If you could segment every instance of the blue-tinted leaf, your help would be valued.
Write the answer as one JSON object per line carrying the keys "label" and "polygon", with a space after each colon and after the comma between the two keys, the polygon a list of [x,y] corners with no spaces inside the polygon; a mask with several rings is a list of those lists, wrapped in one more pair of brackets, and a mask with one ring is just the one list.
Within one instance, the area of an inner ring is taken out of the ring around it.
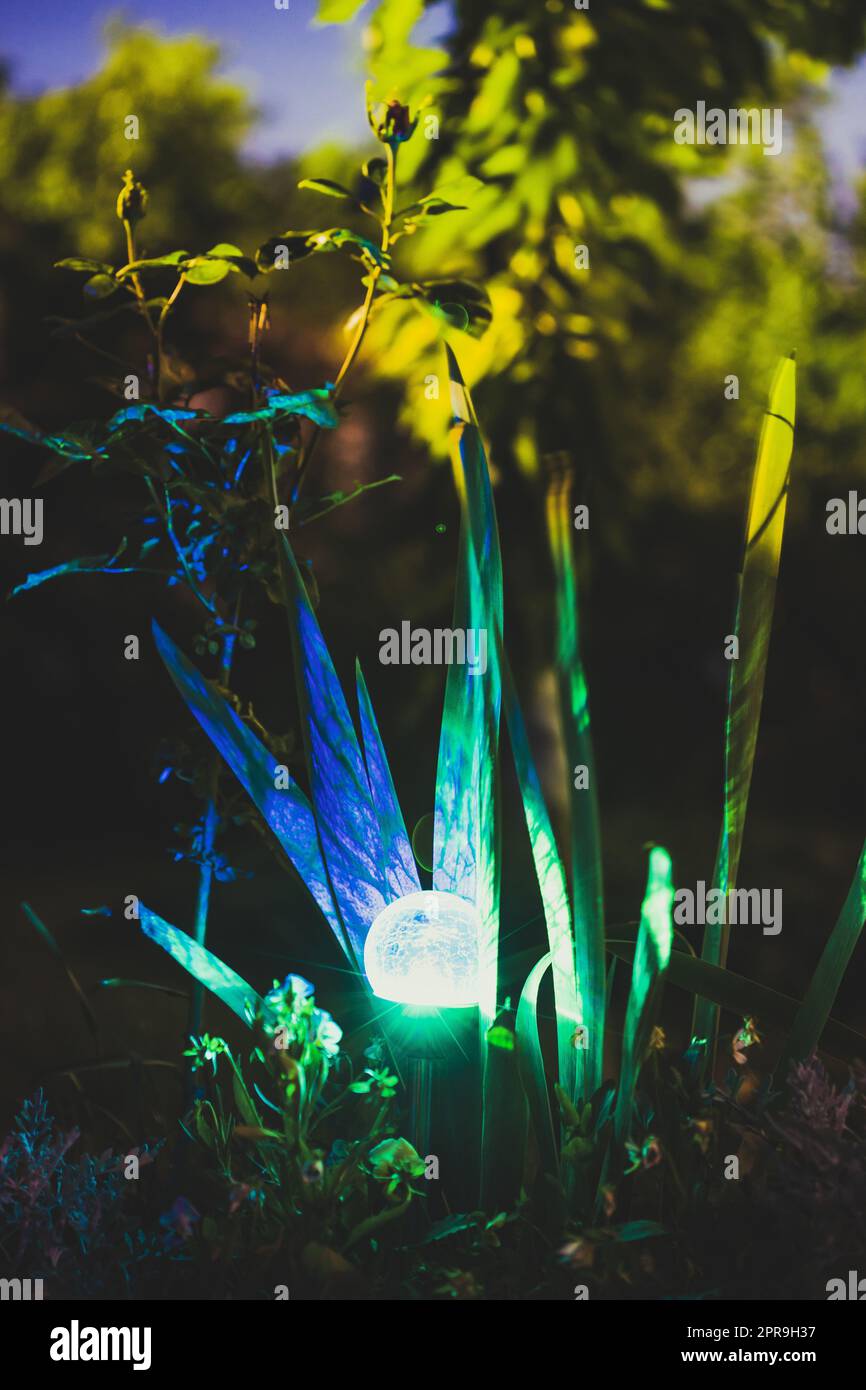
{"label": "blue-tinted leaf", "polygon": [[361,729],[365,758],[373,804],[379,821],[385,853],[385,873],[392,896],[397,897],[419,891],[421,886],[418,876],[414,857],[370,698],[360,665],[356,661],[356,679]]}
{"label": "blue-tinted leaf", "polygon": [[362,961],[364,941],[373,919],[392,897],[384,871],[387,858],[358,740],[331,658],[311,605],[291,547],[281,535],[291,631],[313,805],[327,867],[343,922],[358,959]]}
{"label": "blue-tinted leaf", "polygon": [[139,403],[116,412],[107,423],[106,431],[110,435],[130,423],[143,420],[148,416],[154,416],[174,425],[179,422],[207,418],[204,412],[192,410],[172,409],[164,409],[148,403]]}
{"label": "blue-tinted leaf", "polygon": [[153,629],[158,649],[178,689],[199,722],[253,800],[327,919],[338,941],[352,963],[353,958],[332,897],[318,839],[312,808],[301,790],[289,776],[286,789],[275,788],[275,759],[225,700],[205,680],[165,633],[154,622]]}
{"label": "blue-tinted leaf", "polygon": [[335,428],[340,421],[333,398],[333,391],[326,388],[311,390],[295,394],[283,394],[275,392],[268,395],[267,405],[256,410],[237,412],[223,418],[222,424],[244,424],[256,421],[292,416],[301,416],[309,419],[322,428]]}
{"label": "blue-tinted leaf", "polygon": [[25,580],[11,590],[10,597],[35,588],[53,579],[72,574],[128,574],[138,572],[138,566],[124,567],[113,566],[113,556],[102,557],[80,557],[46,570],[28,575]]}
{"label": "blue-tinted leaf", "polygon": [[206,948],[196,943],[192,937],[171,925],[140,902],[139,907],[139,920],[142,931],[165,950],[196,979],[216,996],[244,1021],[248,1021],[248,1007],[252,1013],[262,1005],[261,997],[247,982]]}
{"label": "blue-tinted leaf", "polygon": [[0,420],[0,431],[14,436],[36,446],[43,447],[63,456],[70,462],[92,460],[99,452],[85,449],[81,441],[71,437],[46,435],[37,430],[26,428]]}
{"label": "blue-tinted leaf", "polygon": [[269,404],[276,413],[291,415],[302,415],[324,428],[335,428],[339,423],[339,418],[334,401],[333,387],[311,389],[301,393],[287,395],[277,394],[269,396]]}

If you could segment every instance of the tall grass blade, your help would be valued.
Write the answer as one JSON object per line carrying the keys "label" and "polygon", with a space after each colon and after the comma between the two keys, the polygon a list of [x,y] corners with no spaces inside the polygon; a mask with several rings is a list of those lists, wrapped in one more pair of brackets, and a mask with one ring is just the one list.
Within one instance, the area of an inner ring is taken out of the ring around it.
{"label": "tall grass blade", "polygon": [[360,664],[356,661],[356,684],[364,754],[373,804],[380,824],[386,862],[385,871],[390,893],[394,898],[420,891],[421,887],[415,860],[372,705]]}
{"label": "tall grass blade", "polygon": [[780,1081],[784,1082],[790,1061],[807,1059],[819,1044],[844,975],[866,920],[866,844],[864,844],[847,898],[824,950],[802,1004],[799,1009],[776,1073]]}
{"label": "tall grass blade", "polygon": [[[747,804],[756,748],[784,526],[793,445],[796,395],[796,367],[793,355],[779,361],[772,383],[758,446],[747,517],[744,557],[734,630],[739,644],[739,659],[731,660],[725,742],[725,779],[723,817],[713,884],[725,893],[736,886]],[[696,1001],[693,1034],[708,1041],[708,1056],[714,1052],[719,1010],[709,999]],[[713,965],[726,965],[729,927],[706,925],[701,958]]]}
{"label": "tall grass blade", "polygon": [[650,852],[646,893],[643,901],[625,1022],[619,1083],[614,1118],[614,1141],[620,1148],[628,1137],[636,1085],[645,1056],[659,1002],[660,987],[670,959],[673,936],[672,910],[674,894],[670,856],[662,847],[655,847]]}
{"label": "tall grass blade", "polygon": [[153,982],[112,977],[100,980],[93,987],[93,991],[115,989],[138,989],[157,992],[173,998],[188,1000],[189,996],[188,992]]}
{"label": "tall grass blade", "polygon": [[572,790],[569,803],[571,878],[577,978],[581,991],[587,1047],[578,1056],[580,1090],[587,1100],[602,1083],[605,1021],[605,966],[603,893],[600,825],[586,677],[580,653],[578,619],[578,597],[572,542],[571,478],[564,469],[552,477],[547,496],[547,527],[555,577],[557,641],[555,661],[564,741],[568,769],[587,768],[588,787]]}
{"label": "tall grass blade", "polygon": [[[712,965],[683,951],[673,950],[666,974],[667,982],[696,996],[701,996],[742,1017],[751,1015],[766,1023],[770,1023],[791,1029],[802,1006],[800,1001],[726,968]],[[822,1033],[822,1046],[833,1055],[840,1058],[855,1056],[866,1057],[866,1037],[833,1018],[827,1018]],[[612,940],[608,938],[608,949],[615,957],[626,962],[634,961],[635,943]]]}
{"label": "tall grass blade", "polygon": [[371,922],[392,897],[387,878],[385,850],[363,758],[348,707],[291,547],[281,534],[282,566],[309,778],[315,819],[332,889],[361,972],[365,939]]}
{"label": "tall grass blade", "polygon": [[101,1035],[98,1021],[90,1004],[85,991],[74,972],[68,963],[62,950],[53,933],[27,902],[21,902],[21,909],[42,940],[62,966],[79,1001],[85,1020],[94,1040],[98,1052],[102,1051]]}
{"label": "tall grass blade", "polygon": [[139,907],[139,920],[141,928],[148,937],[158,944],[198,981],[215,995],[244,1022],[249,1022],[248,1005],[254,1009],[262,1004],[261,998],[247,982],[206,948],[198,944],[191,936],[170,925],[140,902]]}
{"label": "tall grass blade", "polygon": [[288,785],[276,787],[276,763],[273,756],[235,712],[229,703],[204,678],[161,628],[154,622],[153,631],[157,647],[176,686],[195,717],[250,796],[323,913],[349,962],[354,965],[355,959],[334,901],[320,846],[312,808],[303,792],[290,776],[281,776]]}
{"label": "tall grass blade", "polygon": [[489,1117],[489,1130],[503,1139],[495,1167],[488,1172],[485,1193],[486,1209],[492,1211],[513,1210],[520,1199],[525,1170],[530,1118],[526,1091],[521,1079],[516,1037],[516,1018],[511,1008],[501,1011],[491,1031],[487,1056],[488,1104],[492,1107]]}
{"label": "tall grass blade", "polygon": [[543,977],[552,962],[549,952],[537,962],[527,978],[519,999],[516,1023],[516,1046],[519,1071],[528,1100],[530,1114],[543,1170],[550,1175],[558,1176],[559,1168],[556,1142],[542,1048],[538,1027],[538,996]]}
{"label": "tall grass blade", "polygon": [[576,1031],[583,1022],[583,1007],[575,971],[575,955],[566,879],[529,743],[509,664],[503,654],[503,706],[516,770],[547,929],[555,1002],[559,1084],[572,1101],[577,1091],[577,1059],[587,1054],[576,1049]]}
{"label": "tall grass blade", "polygon": [[[463,378],[453,353],[446,348],[454,418],[450,438],[453,473],[461,511],[461,520],[453,622],[454,630],[475,633],[479,652],[482,632],[486,643],[486,669],[451,663],[448,668],[438,759],[435,797],[433,887],[474,901],[482,923],[479,945],[479,1017],[483,1081],[486,1093],[488,1034],[497,1012],[499,920],[498,804],[498,754],[501,689],[499,651],[502,628],[502,570],[496,519],[484,446]],[[497,1139],[493,1127],[482,1119],[482,1171],[490,1172],[496,1161]],[[498,1109],[485,1093],[483,1115],[492,1116]]]}

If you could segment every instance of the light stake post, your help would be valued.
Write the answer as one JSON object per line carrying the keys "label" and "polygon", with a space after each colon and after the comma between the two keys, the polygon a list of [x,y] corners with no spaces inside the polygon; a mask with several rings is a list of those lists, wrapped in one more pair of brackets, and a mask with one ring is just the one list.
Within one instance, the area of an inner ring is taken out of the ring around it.
{"label": "light stake post", "polygon": [[441,1066],[454,1032],[442,1018],[442,1011],[476,1009],[479,996],[478,961],[479,915],[473,903],[450,892],[420,891],[391,902],[373,921],[365,942],[364,967],[370,984],[376,996],[402,1004],[403,1050],[408,1062],[410,1142],[423,1159],[435,1148],[432,1133],[434,1062]]}

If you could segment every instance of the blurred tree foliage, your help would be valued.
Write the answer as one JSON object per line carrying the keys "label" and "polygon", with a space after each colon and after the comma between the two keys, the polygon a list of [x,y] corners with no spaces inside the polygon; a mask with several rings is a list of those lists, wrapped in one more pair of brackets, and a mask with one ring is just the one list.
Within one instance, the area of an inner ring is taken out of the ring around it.
{"label": "blurred tree foliage", "polygon": [[[233,232],[249,225],[249,200],[261,193],[263,180],[243,163],[239,145],[257,116],[244,90],[218,75],[219,46],[198,36],[167,39],[148,29],[111,21],[106,27],[107,58],[98,73],[75,87],[49,91],[35,97],[17,98],[5,91],[0,98],[0,178],[3,214],[34,227],[58,226],[81,255],[102,258],[115,250],[115,228],[105,211],[112,209],[121,172],[131,164],[143,184],[161,190],[148,215],[147,236],[156,245],[178,237],[193,243],[216,225]],[[139,139],[126,139],[125,122],[129,114],[139,118]]]}
{"label": "blurred tree foliage", "polygon": [[[795,346],[803,363],[797,476],[850,475],[862,424],[863,221],[837,226],[824,159],[811,121],[829,64],[850,61],[864,46],[864,12],[856,0],[644,0],[605,0],[582,11],[561,0],[532,5],[457,0],[446,49],[418,47],[411,39],[426,0],[384,0],[371,10],[365,58],[379,96],[399,95],[438,123],[437,138],[413,140],[400,153],[400,181],[424,190],[446,186],[467,211],[427,219],[396,248],[399,270],[420,279],[474,276],[489,287],[494,313],[487,333],[461,342],[499,469],[532,475],[545,451],[570,450],[594,470],[594,486],[624,478],[635,504],[661,492],[707,508],[726,498],[740,505],[772,362]],[[295,188],[301,174],[348,178],[354,159],[333,147],[269,169],[244,161],[240,145],[256,114],[244,92],[217,74],[218,47],[202,38],[169,39],[114,23],[103,69],[77,87],[24,99],[0,90],[0,268],[4,273],[0,359],[20,406],[47,422],[70,405],[58,380],[45,402],[45,315],[76,313],[81,285],[49,265],[66,254],[111,258],[117,180],[128,165],[155,194],[141,233],[143,254],[230,240],[250,250],[278,227],[308,227],[318,214],[317,195]],[[306,385],[342,355],[342,324],[354,304],[348,270],[330,259],[267,284],[275,305],[270,352],[304,367]],[[422,441],[438,448],[447,392],[431,401],[427,378],[442,369],[440,338],[446,328],[405,299],[377,311],[363,357],[402,394],[402,421]],[[702,99],[712,106],[781,105],[785,114],[785,153],[768,159],[757,148],[678,146],[672,139],[673,113]],[[232,282],[205,309],[194,295],[180,308],[172,328],[226,352],[243,351],[244,287]],[[320,22],[343,22],[362,8],[361,0],[321,0]],[[740,401],[725,400],[725,377],[739,376]],[[141,139],[124,139],[124,120],[138,115]],[[575,246],[588,247],[589,269],[575,269]]]}
{"label": "blurred tree foliage", "polygon": [[[849,62],[864,47],[864,11],[858,0],[643,0],[605,0],[582,11],[561,0],[527,6],[517,0],[459,0],[446,54],[412,48],[411,33],[425,0],[383,0],[371,17],[367,47],[378,93],[417,103],[430,93],[439,135],[415,143],[403,163],[404,178],[415,160],[427,188],[474,174],[486,184],[465,213],[442,219],[403,247],[416,275],[472,273],[490,288],[494,311],[491,332],[463,353],[472,379],[485,378],[477,394],[496,463],[532,474],[546,451],[570,450],[605,478],[628,476],[630,499],[666,493],[703,507],[728,499],[740,506],[767,385],[776,357],[797,347],[804,364],[797,475],[848,472],[862,427],[863,294],[853,288],[855,260],[846,229],[835,226],[824,160],[811,120],[829,64]],[[448,402],[429,403],[424,382],[439,366],[435,327],[407,302],[383,311],[369,345],[377,370],[405,383],[403,421],[433,444]],[[765,157],[760,147],[688,146],[673,142],[673,113],[700,101],[723,108],[757,105],[783,107],[785,147],[781,157]],[[345,20],[361,8],[357,0],[322,0],[321,21]],[[739,376],[740,401],[725,400],[725,377]],[[708,197],[689,196],[695,180],[716,179]],[[575,246],[588,247],[589,269],[575,269]]]}
{"label": "blurred tree foliage", "polygon": [[[114,209],[123,171],[129,166],[154,195],[140,233],[139,253],[157,254],[179,246],[198,253],[219,240],[252,243],[285,216],[286,202],[296,195],[290,166],[265,171],[243,161],[241,144],[256,115],[244,90],[218,75],[219,47],[201,37],[166,38],[147,29],[112,22],[106,29],[107,55],[101,70],[77,86],[25,98],[0,89],[0,269],[3,287],[0,325],[0,367],[20,406],[43,421],[68,418],[68,409],[80,409],[81,364],[71,363],[68,345],[61,344],[46,357],[47,317],[58,315],[80,316],[81,278],[51,268],[56,259],[72,255],[114,260],[123,240]],[[242,344],[246,326],[246,308],[242,291],[232,284],[225,292]],[[179,324],[195,325],[201,306],[185,306]],[[126,117],[138,117],[139,139],[125,138]]]}

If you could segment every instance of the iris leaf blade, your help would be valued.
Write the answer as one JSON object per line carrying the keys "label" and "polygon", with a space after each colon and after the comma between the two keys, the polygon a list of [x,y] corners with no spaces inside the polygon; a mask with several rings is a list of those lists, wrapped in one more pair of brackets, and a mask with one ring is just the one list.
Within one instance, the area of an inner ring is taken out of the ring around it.
{"label": "iris leaf blade", "polygon": [[438,758],[434,826],[434,888],[454,893],[476,903],[484,931],[479,946],[482,1027],[486,1032],[496,1013],[499,918],[499,871],[497,851],[497,769],[501,691],[497,635],[502,633],[502,570],[497,525],[484,446],[462,375],[452,352],[447,350],[454,416],[450,439],[454,478],[462,512],[453,629],[486,634],[487,670],[473,672],[467,664],[449,664]]}
{"label": "iris leaf blade", "polygon": [[670,856],[659,846],[650,851],[647,886],[643,902],[632,971],[631,984],[626,1014],[619,1082],[614,1119],[614,1141],[621,1146],[628,1138],[635,1090],[649,1041],[659,999],[659,988],[669,964],[673,937],[672,911],[674,894]]}
{"label": "iris leaf blade", "polygon": [[206,948],[200,945],[188,934],[174,927],[144,905],[139,903],[139,923],[143,932],[164,950],[206,988],[215,995],[244,1022],[249,1022],[249,1009],[253,1011],[262,1006],[262,998],[247,982]]}
{"label": "iris leaf blade", "polygon": [[[717,1005],[743,1017],[754,1016],[760,1021],[791,1028],[802,1005],[801,1001],[723,967],[716,966],[684,951],[673,950],[665,977],[669,983],[694,995],[704,997]],[[823,1027],[822,1046],[835,1057],[866,1056],[866,1037],[830,1016]],[[608,951],[618,959],[632,963],[635,952],[635,942],[608,939]]]}
{"label": "iris leaf blade", "polygon": [[582,997],[588,1046],[578,1059],[582,1094],[586,1100],[599,1088],[602,1080],[606,995],[603,892],[600,821],[586,677],[579,643],[578,594],[572,542],[571,478],[564,472],[553,475],[547,496],[547,526],[555,579],[557,645],[555,662],[567,767],[587,769],[588,786],[572,790],[569,807],[572,895],[577,977]]}
{"label": "iris leaf blade", "polygon": [[[725,741],[725,779],[723,817],[713,883],[725,893],[736,886],[748,798],[754,764],[782,544],[793,447],[796,400],[796,365],[793,355],[780,360],[774,376],[760,434],[747,515],[744,558],[734,627],[740,655],[730,665]],[[712,964],[725,966],[729,935],[728,926],[706,926],[701,957]],[[717,1008],[709,1000],[696,1001],[693,1034],[715,1040],[718,1020]]]}
{"label": "iris leaf blade", "polygon": [[367,687],[359,662],[356,662],[356,680],[362,740],[371,796],[380,824],[385,854],[385,872],[392,897],[398,897],[420,891],[421,887],[414,856],[395,789],[388,761]]}
{"label": "iris leaf blade", "polygon": [[866,844],[864,844],[848,895],[818,963],[803,1001],[799,1008],[776,1073],[784,1081],[788,1062],[806,1059],[818,1046],[827,1023],[845,973],[866,921]]}
{"label": "iris leaf blade", "polygon": [[286,778],[288,785],[278,790],[275,785],[276,760],[227,702],[204,678],[161,628],[155,622],[153,628],[156,645],[176,686],[195,717],[250,796],[314,898],[350,962],[355,962],[333,899],[320,847],[312,809],[304,793],[290,777]]}
{"label": "iris leaf blade", "polygon": [[546,923],[555,1002],[559,1082],[569,1099],[574,1099],[576,1092],[578,1053],[575,1046],[575,1031],[584,1021],[578,981],[575,976],[575,957],[567,883],[528,739],[509,664],[503,658],[503,704]]}
{"label": "iris leaf blade", "polygon": [[550,952],[539,960],[529,973],[520,995],[516,1023],[516,1046],[519,1070],[526,1094],[543,1170],[551,1175],[558,1176],[559,1166],[544,1060],[538,1028],[538,996],[543,978],[552,961]]}
{"label": "iris leaf blade", "polygon": [[478,661],[474,670],[466,663],[448,665],[436,778],[434,824],[433,888],[462,896],[475,904],[481,923],[478,945],[479,1021],[482,1096],[481,1157],[482,1171],[481,1200],[495,1188],[499,1146],[512,1142],[499,1120],[508,1112],[495,1093],[503,1075],[500,1068],[488,1066],[490,1043],[488,1035],[497,1013],[500,869],[499,861],[498,766],[501,683],[499,656],[503,624],[502,570],[498,531],[485,449],[469,395],[454,354],[446,347],[453,413],[449,444],[461,516],[453,623],[454,630],[475,634],[476,656],[480,657],[483,633],[487,662]]}
{"label": "iris leaf blade", "polygon": [[332,889],[357,960],[362,963],[365,938],[373,920],[391,898],[386,873],[387,857],[362,754],[346,701],[292,549],[281,535],[282,567],[312,800],[323,853]]}

